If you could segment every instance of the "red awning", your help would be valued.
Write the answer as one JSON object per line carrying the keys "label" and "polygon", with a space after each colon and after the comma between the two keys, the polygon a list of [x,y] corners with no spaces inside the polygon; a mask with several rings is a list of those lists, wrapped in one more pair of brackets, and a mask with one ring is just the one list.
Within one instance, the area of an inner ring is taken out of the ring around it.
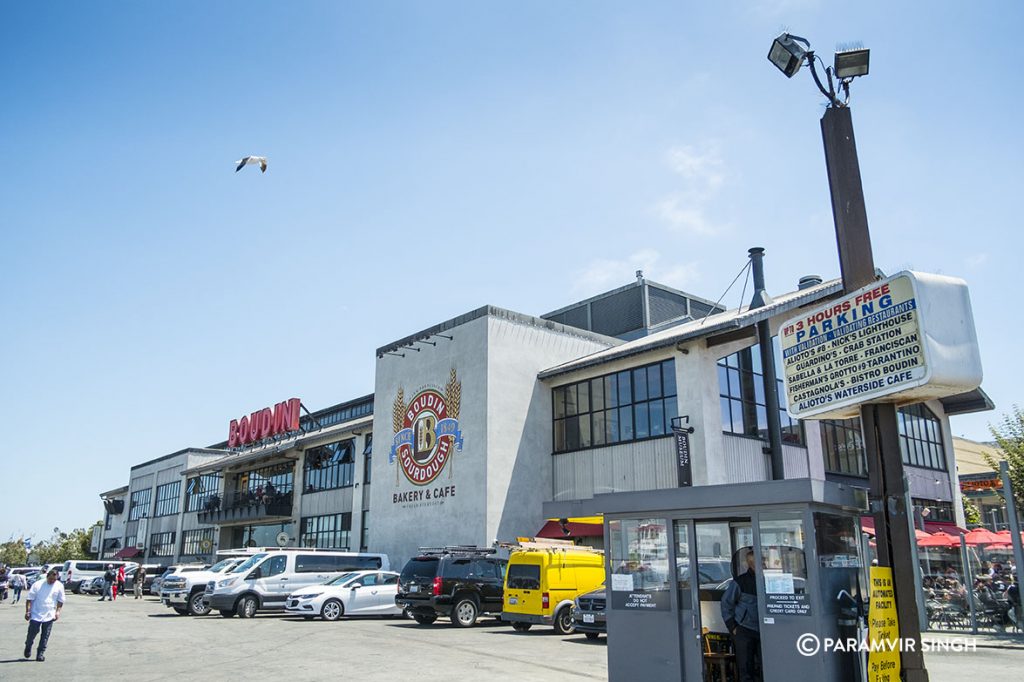
{"label": "red awning", "polygon": [[[877,534],[874,525],[874,518],[867,516],[863,516],[861,519],[861,531],[873,537]],[[915,536],[917,540],[919,540],[929,536],[930,534],[915,528]]]}
{"label": "red awning", "polygon": [[562,539],[576,537],[603,537],[603,525],[599,524],[594,524],[569,522],[565,525],[570,533],[567,534],[563,531],[558,521],[550,520],[545,523],[543,528],[536,534],[536,537],[558,539]]}
{"label": "red awning", "polygon": [[115,553],[113,557],[115,559],[124,559],[134,557],[139,554],[141,550],[138,548],[133,546],[131,547],[127,547]]}

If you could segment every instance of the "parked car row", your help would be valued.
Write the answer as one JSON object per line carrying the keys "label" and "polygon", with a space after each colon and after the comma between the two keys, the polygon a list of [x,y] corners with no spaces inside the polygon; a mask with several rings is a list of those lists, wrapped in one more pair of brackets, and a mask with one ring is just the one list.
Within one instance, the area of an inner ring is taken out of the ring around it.
{"label": "parked car row", "polygon": [[[605,630],[604,556],[601,551],[574,545],[569,541],[520,539],[516,544],[502,546],[510,551],[509,559],[498,557],[496,548],[453,546],[423,549],[398,572],[392,570],[387,555],[301,548],[257,548],[232,551],[214,565],[172,565],[153,580],[152,593],[179,615],[203,616],[215,611],[223,617],[253,618],[257,613],[279,611],[304,618],[334,621],[346,616],[408,616],[425,627],[444,617],[457,627],[471,627],[483,616],[492,616],[525,633],[535,625],[549,625],[562,635],[578,630],[593,639]],[[83,577],[92,567],[78,564],[67,568],[79,577],[76,588],[90,594],[102,590],[102,573],[97,581]]]}

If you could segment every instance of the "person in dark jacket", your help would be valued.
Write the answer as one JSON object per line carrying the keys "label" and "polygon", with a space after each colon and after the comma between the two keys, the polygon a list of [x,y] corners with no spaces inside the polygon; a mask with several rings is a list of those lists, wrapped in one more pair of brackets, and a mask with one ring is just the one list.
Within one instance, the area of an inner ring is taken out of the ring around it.
{"label": "person in dark jacket", "polygon": [[754,553],[749,547],[739,551],[745,553],[746,572],[734,577],[726,589],[721,602],[721,613],[734,640],[737,666],[740,682],[760,682],[761,656]]}

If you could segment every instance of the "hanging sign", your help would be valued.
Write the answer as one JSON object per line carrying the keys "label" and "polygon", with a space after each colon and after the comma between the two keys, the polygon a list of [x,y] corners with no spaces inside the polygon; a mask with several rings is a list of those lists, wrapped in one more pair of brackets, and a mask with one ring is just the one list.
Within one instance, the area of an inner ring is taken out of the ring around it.
{"label": "hanging sign", "polygon": [[846,418],[859,415],[859,405],[870,402],[887,402],[902,405],[966,392],[979,387],[982,377],[980,357],[966,282],[955,278],[905,271],[812,309],[782,323],[779,333],[789,413],[795,418]]}
{"label": "hanging sign", "polygon": [[673,427],[673,431],[675,438],[675,448],[678,479],[678,487],[688,487],[692,486],[692,464],[690,450],[689,433],[693,431],[692,427],[686,428]]}

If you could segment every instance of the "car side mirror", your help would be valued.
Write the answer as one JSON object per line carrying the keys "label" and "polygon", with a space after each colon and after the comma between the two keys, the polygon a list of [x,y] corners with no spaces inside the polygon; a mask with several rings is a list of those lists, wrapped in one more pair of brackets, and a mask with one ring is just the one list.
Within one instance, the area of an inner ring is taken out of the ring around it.
{"label": "car side mirror", "polygon": [[251,580],[258,579],[262,577],[262,572],[260,568],[256,568],[247,576],[247,580]]}
{"label": "car side mirror", "polygon": [[356,582],[350,586],[352,590],[359,588],[363,586],[361,583]]}

